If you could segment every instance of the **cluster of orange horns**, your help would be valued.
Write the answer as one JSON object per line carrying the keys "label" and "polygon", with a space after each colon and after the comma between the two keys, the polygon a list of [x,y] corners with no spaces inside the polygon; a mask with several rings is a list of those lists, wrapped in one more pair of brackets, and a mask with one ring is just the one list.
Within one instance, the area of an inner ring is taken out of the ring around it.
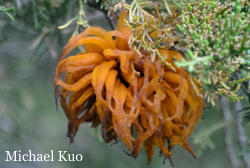
{"label": "cluster of orange horns", "polygon": [[[171,159],[171,151],[176,144],[180,145],[196,157],[187,140],[201,116],[204,104],[203,99],[195,94],[194,89],[199,91],[199,87],[195,83],[191,81],[190,76],[181,68],[175,66],[173,59],[181,60],[182,56],[176,51],[165,49],[159,49],[160,54],[164,57],[166,61],[172,64],[176,71],[164,66],[160,59],[156,58],[153,63],[150,58],[150,53],[142,49],[140,51],[145,56],[141,57],[129,46],[128,42],[132,33],[123,21],[127,14],[126,12],[122,12],[119,19],[117,30],[107,32],[103,29],[98,27],[89,27],[79,35],[71,38],[65,48],[57,65],[54,76],[55,92],[55,97],[60,97],[60,103],[68,119],[68,135],[71,144],[81,123],[90,122],[95,129],[99,125],[101,125],[102,136],[105,142],[118,141],[123,141],[127,147],[130,155],[136,158],[144,145],[148,158],[149,164],[154,154],[154,147],[157,146],[165,157]],[[85,52],[81,52],[75,55],[66,57],[72,50],[83,44]],[[62,73],[65,73],[65,79],[61,80]]]}

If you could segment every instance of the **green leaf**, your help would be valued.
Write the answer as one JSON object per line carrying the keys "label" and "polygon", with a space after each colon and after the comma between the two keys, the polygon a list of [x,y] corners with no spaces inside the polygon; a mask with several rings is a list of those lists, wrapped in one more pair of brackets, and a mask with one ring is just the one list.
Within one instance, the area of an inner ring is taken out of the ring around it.
{"label": "green leaf", "polygon": [[239,154],[240,157],[246,150],[247,145],[250,140],[250,136],[249,136],[246,141],[243,148]]}
{"label": "green leaf", "polygon": [[10,14],[7,12],[3,12],[12,20],[14,20],[14,17]]}
{"label": "green leaf", "polygon": [[194,57],[194,56],[191,50],[187,50],[187,55],[189,59],[195,58]]}
{"label": "green leaf", "polygon": [[245,111],[250,110],[250,106],[246,107],[236,112],[237,113],[239,113]]}
{"label": "green leaf", "polygon": [[183,33],[184,32],[180,26],[180,25],[177,24],[176,26],[178,30],[182,32]]}
{"label": "green leaf", "polygon": [[237,16],[240,12],[241,11],[240,0],[237,0],[235,8],[235,12]]}
{"label": "green leaf", "polygon": [[190,4],[188,4],[188,7],[187,5],[189,12],[192,12],[192,8]]}
{"label": "green leaf", "polygon": [[7,8],[3,6],[0,6],[0,11],[5,12],[14,10],[14,7]]}

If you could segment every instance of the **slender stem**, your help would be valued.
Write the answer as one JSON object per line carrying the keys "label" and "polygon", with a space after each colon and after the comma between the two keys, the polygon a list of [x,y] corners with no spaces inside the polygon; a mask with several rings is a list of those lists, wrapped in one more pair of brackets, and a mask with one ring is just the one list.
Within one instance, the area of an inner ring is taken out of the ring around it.
{"label": "slender stem", "polygon": [[166,0],[163,0],[165,6],[167,11],[168,11],[169,15],[173,15],[172,14],[169,8],[168,4]]}
{"label": "slender stem", "polygon": [[[240,162],[238,158],[237,157],[236,153],[237,153],[234,148],[232,136],[232,130],[230,126],[232,125],[230,124],[229,124],[224,127],[225,138],[225,142],[227,149],[228,155],[233,167],[236,168],[240,166]],[[224,120],[231,122],[232,120],[232,116],[230,111],[229,106],[227,99],[223,96],[221,98],[221,102],[222,112]]]}
{"label": "slender stem", "polygon": [[107,15],[105,15],[110,25],[112,30],[116,30],[116,26],[113,22],[111,18]]}
{"label": "slender stem", "polygon": [[250,79],[250,74],[247,75],[247,76],[236,81],[233,81],[233,82],[229,84],[229,86],[233,86],[234,85],[242,82]]}
{"label": "slender stem", "polygon": [[[235,117],[235,121],[237,136],[238,143],[240,148],[240,152],[242,150],[246,142],[247,138],[245,135],[244,130],[244,128],[245,127],[241,126],[242,118],[242,113],[237,113]],[[250,160],[245,160],[246,156],[247,158],[247,154],[245,151],[241,156],[246,166],[246,168],[250,168]],[[234,106],[236,112],[237,111],[238,111],[242,109],[242,107],[241,103],[236,102]]]}
{"label": "slender stem", "polygon": [[[83,10],[83,4],[82,0],[78,0],[79,4],[79,11],[82,12]],[[80,13],[79,12],[79,14],[80,14]]]}
{"label": "slender stem", "polygon": [[52,44],[50,40],[47,36],[45,36],[43,37],[47,47],[50,54],[53,59],[56,59],[57,55],[56,51]]}
{"label": "slender stem", "polygon": [[138,7],[138,11],[139,10],[144,14],[150,17],[154,17],[154,16],[148,13],[142,9],[140,5],[137,1],[138,0],[135,0],[133,1],[136,6],[137,9]]}

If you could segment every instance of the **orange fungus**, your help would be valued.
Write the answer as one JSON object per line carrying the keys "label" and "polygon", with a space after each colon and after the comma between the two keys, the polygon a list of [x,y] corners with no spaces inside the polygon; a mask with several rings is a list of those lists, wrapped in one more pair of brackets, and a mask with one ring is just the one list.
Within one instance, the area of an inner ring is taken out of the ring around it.
{"label": "orange fungus", "polygon": [[[55,70],[54,80],[55,88],[55,98],[60,97],[60,103],[68,119],[68,134],[71,144],[81,123],[90,122],[94,128],[101,124],[102,136],[105,142],[118,141],[123,141],[128,148],[130,155],[136,158],[144,145],[149,164],[154,154],[154,147],[157,146],[165,157],[171,159],[172,154],[171,151],[175,145],[179,145],[196,157],[186,139],[192,134],[194,127],[202,115],[203,99],[195,95],[192,87],[199,91],[198,85],[191,85],[190,78],[183,69],[176,67],[172,58],[182,59],[182,56],[176,51],[164,49],[159,49],[159,51],[166,60],[174,66],[176,72],[166,66],[163,66],[161,61],[157,57],[153,63],[150,58],[150,53],[141,49],[145,57],[141,57],[127,44],[132,33],[122,20],[126,17],[126,12],[121,12],[117,30],[108,32],[98,27],[89,27],[79,35],[71,38],[65,48]],[[80,45],[84,46],[85,51],[72,56],[67,56],[71,51]],[[65,73],[65,80],[61,79],[62,73]]]}

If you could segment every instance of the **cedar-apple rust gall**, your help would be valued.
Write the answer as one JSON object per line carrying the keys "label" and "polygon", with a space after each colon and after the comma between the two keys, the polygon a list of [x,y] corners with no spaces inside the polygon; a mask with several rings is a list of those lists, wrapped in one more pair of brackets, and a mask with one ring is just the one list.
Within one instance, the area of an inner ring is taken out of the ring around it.
{"label": "cedar-apple rust gall", "polygon": [[[117,30],[107,32],[103,29],[99,27],[89,27],[79,35],[71,38],[66,46],[56,67],[54,78],[55,91],[56,99],[60,97],[60,104],[68,119],[68,131],[67,135],[72,143],[79,128],[82,123],[90,123],[92,128],[96,128],[100,125],[102,137],[105,142],[115,144],[113,143],[122,142],[127,146],[128,150],[127,154],[135,158],[139,156],[143,147],[144,147],[147,154],[149,164],[154,154],[155,145],[159,148],[162,156],[171,161],[172,151],[175,145],[179,145],[190,153],[194,158],[196,156],[187,140],[192,133],[195,126],[201,117],[204,104],[202,96],[197,96],[196,92],[202,93],[198,85],[203,85],[195,77],[190,77],[184,69],[176,66],[174,60],[182,61],[182,56],[177,51],[159,48],[157,52],[157,57],[154,56],[142,46],[135,51],[133,46],[129,45],[132,33],[130,29],[123,20],[127,18],[127,11],[123,11],[120,15],[118,22]],[[81,45],[83,45],[85,51],[72,56],[68,56],[69,52]],[[154,39],[158,36],[163,36],[162,31],[152,31],[149,35]],[[166,66],[164,62],[168,63],[172,66]],[[65,78],[60,76],[65,72]],[[148,27],[148,29],[153,29],[153,27]],[[138,55],[143,52],[143,56]]]}
{"label": "cedar-apple rust gall", "polygon": [[78,162],[83,160],[83,158],[82,154],[73,154],[66,151],[58,151],[58,154],[53,154],[56,153],[52,150],[49,151],[49,153],[43,154],[36,154],[29,150],[25,152],[19,150],[17,151],[12,151],[14,152],[9,151],[5,151],[6,153],[6,157],[5,161],[10,162],[8,161],[19,162],[26,162],[39,161],[43,162],[56,161],[64,161],[69,162],[76,161]]}

